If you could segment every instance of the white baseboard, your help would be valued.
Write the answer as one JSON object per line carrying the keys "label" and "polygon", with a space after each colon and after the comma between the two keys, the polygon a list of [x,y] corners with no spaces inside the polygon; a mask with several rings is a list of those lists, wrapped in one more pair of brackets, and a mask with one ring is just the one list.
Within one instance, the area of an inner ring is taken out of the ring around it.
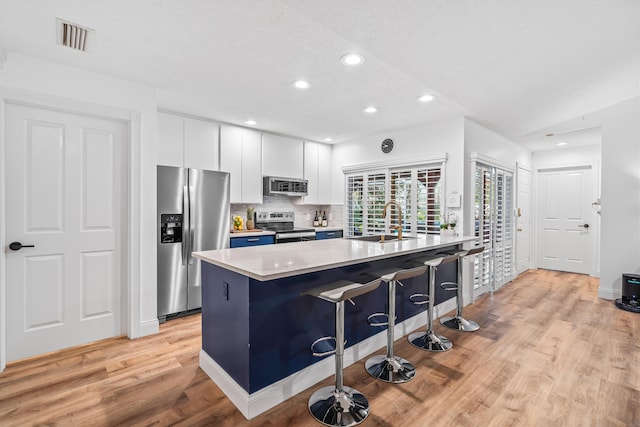
{"label": "white baseboard", "polygon": [[[199,358],[201,369],[210,377],[247,419],[251,419],[257,416],[323,380],[334,375],[335,362],[333,357],[328,357],[254,393],[250,394],[245,390],[232,378],[202,349]],[[386,331],[384,328],[381,332],[345,349],[343,363],[344,369],[386,346]],[[427,321],[427,313],[424,311],[394,326],[395,328],[395,339],[401,338],[416,330],[425,326]],[[445,313],[455,309],[455,297],[442,303],[434,308],[435,319]]]}
{"label": "white baseboard", "polygon": [[615,290],[617,289],[599,287],[598,292],[598,297],[601,298],[609,300],[614,300],[621,297],[621,290]]}

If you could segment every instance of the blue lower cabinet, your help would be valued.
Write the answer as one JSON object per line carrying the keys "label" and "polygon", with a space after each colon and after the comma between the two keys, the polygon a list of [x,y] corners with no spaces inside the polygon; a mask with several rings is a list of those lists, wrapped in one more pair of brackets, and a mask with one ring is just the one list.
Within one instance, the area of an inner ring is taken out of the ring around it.
{"label": "blue lower cabinet", "polygon": [[343,236],[343,231],[341,230],[335,230],[331,231],[317,231],[316,234],[316,240],[322,240],[336,238],[342,238]]}
{"label": "blue lower cabinet", "polygon": [[238,237],[234,237],[230,239],[230,248],[253,246],[273,244],[275,243],[275,235],[268,235],[266,236]]}

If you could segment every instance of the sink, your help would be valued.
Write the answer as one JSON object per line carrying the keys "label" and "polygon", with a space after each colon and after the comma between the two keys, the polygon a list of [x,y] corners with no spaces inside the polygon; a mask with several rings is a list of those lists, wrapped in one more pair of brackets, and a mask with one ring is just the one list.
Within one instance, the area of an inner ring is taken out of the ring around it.
{"label": "sink", "polygon": [[[396,241],[398,240],[398,236],[394,234],[387,234],[383,235],[373,235],[363,236],[349,237],[349,239],[362,241],[375,242],[379,242],[383,243],[385,242]],[[416,237],[403,236],[403,240],[414,239]],[[384,237],[384,242],[381,238]]]}

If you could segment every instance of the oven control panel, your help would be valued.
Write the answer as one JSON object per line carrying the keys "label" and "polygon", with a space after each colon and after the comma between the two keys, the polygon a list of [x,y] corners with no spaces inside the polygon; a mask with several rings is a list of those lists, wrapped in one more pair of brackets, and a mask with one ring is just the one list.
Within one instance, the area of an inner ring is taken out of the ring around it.
{"label": "oven control panel", "polygon": [[269,222],[294,222],[294,212],[271,212],[265,211],[263,212],[256,212],[256,222],[262,222],[260,223]]}

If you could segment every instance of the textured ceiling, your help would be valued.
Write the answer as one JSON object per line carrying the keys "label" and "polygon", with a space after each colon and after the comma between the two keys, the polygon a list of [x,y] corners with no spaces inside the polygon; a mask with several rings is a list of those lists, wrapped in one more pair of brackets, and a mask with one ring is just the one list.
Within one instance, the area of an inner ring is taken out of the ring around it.
{"label": "textured ceiling", "polygon": [[[563,122],[640,94],[640,2],[635,0],[489,0],[477,1],[442,0],[386,1],[364,0],[255,0],[245,1],[185,0],[0,0],[0,50],[17,51],[143,83],[158,89],[158,106],[238,124],[249,118],[257,119],[259,128],[319,141],[329,136],[338,142],[380,132],[387,132],[457,115],[467,116],[513,140],[534,148],[541,142],[539,133]],[[55,44],[55,17],[95,29],[88,53],[77,52]],[[365,55],[366,63],[350,69],[339,63],[340,56],[353,50]],[[292,82],[302,77],[313,84],[307,92],[293,89]],[[420,105],[415,98],[427,92],[437,94],[436,102]],[[361,111],[372,104],[380,110],[369,116]]]}

